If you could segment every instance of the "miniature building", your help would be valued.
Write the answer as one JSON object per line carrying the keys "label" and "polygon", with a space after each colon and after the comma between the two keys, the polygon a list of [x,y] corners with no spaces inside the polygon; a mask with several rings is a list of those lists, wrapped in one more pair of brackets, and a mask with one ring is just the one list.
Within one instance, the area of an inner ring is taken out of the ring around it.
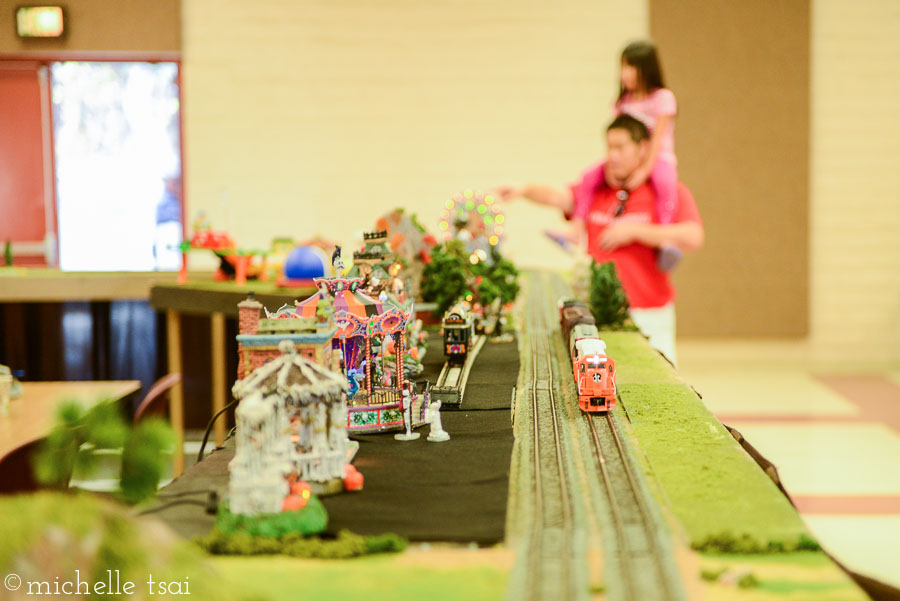
{"label": "miniature building", "polygon": [[253,515],[280,512],[285,498],[289,492],[289,484],[287,478],[291,471],[291,464],[289,460],[290,440],[286,435],[287,425],[283,400],[276,395],[264,396],[258,390],[242,400],[236,411],[236,454],[229,464],[231,475],[229,485],[229,508],[232,513]]}
{"label": "miniature building", "polygon": [[332,313],[328,308],[322,307],[314,317],[302,317],[296,314],[294,307],[286,305],[273,313],[266,312],[266,318],[259,317],[262,304],[255,300],[252,294],[239,304],[238,367],[238,379],[243,378],[256,369],[280,355],[278,347],[281,341],[287,340],[291,342],[298,354],[330,369],[339,370],[339,361],[337,356],[332,350],[332,341],[337,329]]}
{"label": "miniature building", "polygon": [[[413,311],[411,301],[405,308],[370,296],[362,289],[362,280],[346,278],[321,278],[315,280],[319,292],[296,305],[298,315],[308,317],[315,315],[322,299],[331,299],[338,327],[334,342],[341,351],[344,361],[344,375],[357,381],[348,381],[353,395],[349,403],[348,430],[369,432],[403,428],[401,397],[404,389],[409,389],[413,397],[413,426],[424,424],[424,412],[427,407],[429,393],[424,390],[419,394],[404,377],[404,359],[406,352],[405,332]],[[391,360],[385,362],[385,354],[379,350],[392,339],[395,351]]]}
{"label": "miniature building", "polygon": [[231,511],[237,513],[258,513],[272,510],[279,511],[288,492],[288,477],[309,482],[317,494],[341,490],[348,457],[346,382],[340,375],[299,355],[290,340],[283,340],[278,347],[279,357],[258,368],[248,376],[236,382],[232,393],[241,401],[237,409],[236,454],[230,465]]}
{"label": "miniature building", "polygon": [[394,256],[387,244],[387,230],[364,233],[363,236],[365,245],[364,250],[353,252],[353,265],[347,275],[348,278],[361,278],[374,279],[385,284],[391,279],[390,269],[394,261]]}

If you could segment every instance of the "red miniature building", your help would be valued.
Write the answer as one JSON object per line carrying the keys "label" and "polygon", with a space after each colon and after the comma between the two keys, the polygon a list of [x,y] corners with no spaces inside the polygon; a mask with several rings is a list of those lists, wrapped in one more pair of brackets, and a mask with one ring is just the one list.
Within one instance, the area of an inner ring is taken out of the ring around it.
{"label": "red miniature building", "polygon": [[297,354],[335,371],[340,372],[338,357],[332,350],[334,336],[338,329],[331,312],[323,311],[315,318],[305,318],[297,314],[296,309],[286,305],[274,313],[266,312],[266,318],[261,318],[260,311],[263,307],[251,294],[239,304],[238,367],[238,379],[242,378],[266,363],[280,356],[279,343],[284,340],[288,340],[293,344]]}

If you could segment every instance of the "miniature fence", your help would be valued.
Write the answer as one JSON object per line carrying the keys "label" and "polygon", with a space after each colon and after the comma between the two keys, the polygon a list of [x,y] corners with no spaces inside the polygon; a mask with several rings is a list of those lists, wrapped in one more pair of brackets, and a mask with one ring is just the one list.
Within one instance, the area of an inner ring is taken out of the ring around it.
{"label": "miniature fence", "polygon": [[401,395],[400,391],[394,388],[387,388],[375,387],[370,398],[365,389],[360,389],[348,404],[351,406],[376,405],[399,403],[401,400]]}

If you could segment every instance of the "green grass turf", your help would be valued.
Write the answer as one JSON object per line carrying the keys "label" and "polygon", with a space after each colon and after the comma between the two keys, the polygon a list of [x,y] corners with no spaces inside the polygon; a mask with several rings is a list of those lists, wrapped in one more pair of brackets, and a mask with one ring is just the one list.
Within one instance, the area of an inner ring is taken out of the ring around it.
{"label": "green grass turf", "polygon": [[393,601],[446,601],[455,600],[476,601],[485,600],[496,601],[503,598],[507,579],[506,571],[488,566],[456,566],[452,567],[412,565],[393,556],[377,556],[346,560],[304,560],[281,557],[218,557],[210,560],[234,588],[242,588],[249,593],[272,599],[303,599],[307,601],[327,601],[369,599],[389,599]]}
{"label": "green grass turf", "polygon": [[[156,588],[160,581],[176,583],[194,599],[215,599],[219,601],[255,601],[269,598],[250,594],[224,584],[220,575],[211,569],[204,555],[195,545],[179,539],[155,520],[134,517],[127,507],[84,493],[43,493],[0,497],[0,575],[16,574],[25,582],[76,582],[76,569],[81,580],[92,585],[107,581],[107,570],[119,572],[120,583],[134,582],[134,597],[158,598],[162,595],[149,596],[148,576],[152,575]],[[90,598],[130,598],[124,594],[119,596],[104,594]]]}
{"label": "green grass turf", "polygon": [[679,378],[671,366],[637,333],[603,331],[601,335],[608,344],[608,354],[618,362],[617,386],[621,401],[617,409],[622,417],[631,420],[630,428],[647,462],[648,476],[659,484],[665,498],[661,500],[671,508],[696,550],[738,552],[776,552],[817,547],[795,510],[768,477],[708,410],[693,390]]}
{"label": "green grass turf", "polygon": [[703,554],[700,561],[702,568],[716,572],[726,570],[751,573],[757,582],[752,588],[740,589],[718,583],[710,583],[707,590],[709,597],[726,601],[733,599],[744,601],[769,601],[787,599],[794,601],[863,601],[868,598],[823,552],[797,552],[769,555]]}

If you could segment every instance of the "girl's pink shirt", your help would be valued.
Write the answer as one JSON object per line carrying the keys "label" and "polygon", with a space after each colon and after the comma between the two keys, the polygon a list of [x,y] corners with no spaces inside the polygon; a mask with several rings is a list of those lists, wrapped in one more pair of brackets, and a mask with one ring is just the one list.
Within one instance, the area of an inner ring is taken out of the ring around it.
{"label": "girl's pink shirt", "polygon": [[[639,100],[633,100],[630,93],[626,93],[622,100],[616,103],[613,110],[616,116],[627,114],[643,122],[648,128],[652,134],[660,117],[668,115],[674,117],[677,113],[676,99],[673,93],[667,88],[659,88]],[[674,151],[674,121],[672,121],[660,142],[657,158],[666,160],[676,165],[676,159]]]}

